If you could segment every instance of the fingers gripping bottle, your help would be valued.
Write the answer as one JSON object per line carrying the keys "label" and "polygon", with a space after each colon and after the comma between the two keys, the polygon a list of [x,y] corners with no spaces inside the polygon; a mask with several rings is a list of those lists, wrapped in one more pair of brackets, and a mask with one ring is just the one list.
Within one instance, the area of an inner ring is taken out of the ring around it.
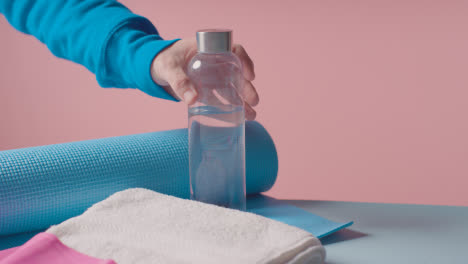
{"label": "fingers gripping bottle", "polygon": [[241,210],[246,209],[245,186],[245,122],[244,103],[240,96],[243,83],[242,65],[239,59],[231,52],[232,30],[202,30],[197,32],[198,53],[194,56],[188,66],[187,73],[197,90],[198,96],[197,102],[189,106],[188,112],[189,122],[188,126],[189,132],[189,168],[192,199],[225,207]]}

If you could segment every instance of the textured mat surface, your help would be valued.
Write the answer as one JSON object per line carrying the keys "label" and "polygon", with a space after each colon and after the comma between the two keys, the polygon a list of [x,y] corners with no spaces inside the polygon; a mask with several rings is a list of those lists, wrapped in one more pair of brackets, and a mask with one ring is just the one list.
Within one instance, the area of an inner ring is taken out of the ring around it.
{"label": "textured mat surface", "polygon": [[272,219],[294,226],[298,227],[311,233],[318,238],[322,238],[331,234],[339,230],[347,227],[353,224],[353,221],[345,222],[335,222],[295,206],[291,205],[284,201],[260,194],[249,196],[247,202],[247,211]]}
{"label": "textured mat surface", "polygon": [[[174,130],[92,140],[6,151],[0,152],[0,250],[22,244],[38,232],[72,217],[80,214],[93,204],[106,198],[115,192],[134,187],[145,188],[183,198],[189,198],[190,194],[189,183],[187,129]],[[257,122],[246,122],[246,185],[248,194],[255,194],[266,191],[272,187],[276,179],[278,168],[277,152],[271,138],[265,129]],[[249,196],[248,203],[249,211],[302,228],[320,237],[344,227],[351,223],[336,223],[280,201],[260,195]]]}
{"label": "textured mat surface", "polygon": [[[0,236],[43,229],[80,214],[88,207],[116,192],[133,187],[140,187],[188,199],[190,195],[189,183],[187,129],[174,130],[100,139],[30,148],[11,150],[0,152]],[[257,193],[268,190],[275,182],[278,166],[276,151],[272,139],[264,128],[258,122],[247,122],[246,127],[246,177],[247,193]]]}

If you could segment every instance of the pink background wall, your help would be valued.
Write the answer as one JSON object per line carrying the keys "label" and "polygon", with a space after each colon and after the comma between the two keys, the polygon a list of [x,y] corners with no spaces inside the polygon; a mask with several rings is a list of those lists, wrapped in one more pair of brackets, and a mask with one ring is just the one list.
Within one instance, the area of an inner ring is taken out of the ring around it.
{"label": "pink background wall", "polygon": [[[437,204],[468,205],[468,33],[468,1],[376,1],[372,0],[358,1],[240,1],[126,0],[126,4],[134,11],[151,19],[165,38],[192,37],[196,29],[210,27],[229,27],[235,29],[235,40],[243,44],[255,61],[257,77],[255,83],[261,97],[257,118],[269,129],[277,144],[280,158],[279,179],[270,194],[282,198]],[[0,21],[0,150],[186,127],[186,109],[185,105],[152,98],[138,91],[99,88],[93,76],[83,67],[55,58],[39,41],[16,32],[2,17]]]}

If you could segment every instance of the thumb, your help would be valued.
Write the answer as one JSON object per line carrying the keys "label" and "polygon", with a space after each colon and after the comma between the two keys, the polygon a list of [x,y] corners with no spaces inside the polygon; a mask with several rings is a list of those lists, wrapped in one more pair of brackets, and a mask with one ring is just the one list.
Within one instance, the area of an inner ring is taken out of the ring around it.
{"label": "thumb", "polygon": [[168,75],[166,79],[173,91],[177,96],[181,100],[182,100],[189,105],[193,104],[196,101],[198,94],[194,85],[186,74],[182,69],[183,68],[178,67],[168,72],[167,75]]}

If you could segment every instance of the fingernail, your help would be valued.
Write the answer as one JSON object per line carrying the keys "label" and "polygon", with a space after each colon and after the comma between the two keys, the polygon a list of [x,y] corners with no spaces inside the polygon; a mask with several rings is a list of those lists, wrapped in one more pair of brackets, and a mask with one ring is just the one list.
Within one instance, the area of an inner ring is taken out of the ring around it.
{"label": "fingernail", "polygon": [[191,104],[193,103],[195,98],[198,95],[192,90],[188,90],[184,93],[183,97],[184,95],[184,100],[187,104]]}

